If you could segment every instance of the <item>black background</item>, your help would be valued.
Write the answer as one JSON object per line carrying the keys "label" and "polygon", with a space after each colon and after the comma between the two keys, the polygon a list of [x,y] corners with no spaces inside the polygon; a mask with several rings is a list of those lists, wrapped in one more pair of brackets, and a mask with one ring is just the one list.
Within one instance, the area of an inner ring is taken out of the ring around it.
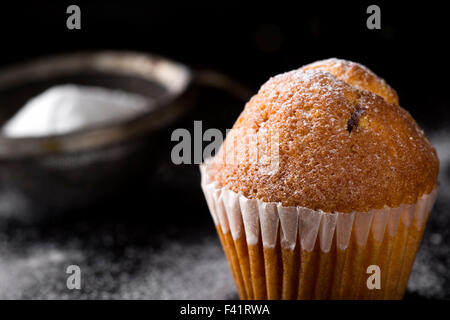
{"label": "black background", "polygon": [[[448,113],[442,106],[445,102],[448,70],[448,18],[442,2],[409,2],[405,1],[375,2],[271,1],[193,1],[189,2],[159,1],[49,1],[17,2],[2,4],[0,11],[0,29],[2,45],[0,64],[5,65],[39,55],[82,50],[109,49],[122,49],[146,51],[165,55],[195,67],[212,68],[229,74],[256,89],[272,75],[297,68],[307,63],[323,58],[336,57],[357,61],[366,65],[388,81],[399,93],[402,105],[426,125],[433,125],[434,118],[448,121]],[[66,6],[76,3],[80,5],[82,13],[82,30],[68,30],[66,26]],[[371,4],[378,4],[381,9],[382,30],[367,30],[366,25],[366,7]]]}

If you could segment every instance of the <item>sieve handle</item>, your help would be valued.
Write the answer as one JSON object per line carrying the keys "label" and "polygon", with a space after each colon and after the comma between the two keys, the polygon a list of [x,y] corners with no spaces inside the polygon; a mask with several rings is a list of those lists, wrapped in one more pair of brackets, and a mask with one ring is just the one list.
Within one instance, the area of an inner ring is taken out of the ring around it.
{"label": "sieve handle", "polygon": [[255,92],[249,88],[241,83],[226,75],[222,73],[216,71],[204,69],[205,70],[199,70],[195,72],[193,81],[200,87],[209,87],[223,90],[233,96],[237,99],[242,101],[246,103]]}

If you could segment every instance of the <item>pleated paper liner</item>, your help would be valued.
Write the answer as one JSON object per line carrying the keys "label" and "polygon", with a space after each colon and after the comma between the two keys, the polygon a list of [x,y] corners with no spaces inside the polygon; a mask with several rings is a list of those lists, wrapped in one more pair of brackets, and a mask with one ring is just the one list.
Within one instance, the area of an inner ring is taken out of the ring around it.
{"label": "pleated paper liner", "polygon": [[[326,213],[302,207],[284,207],[278,203],[267,203],[254,199],[249,199],[242,195],[218,186],[207,174],[207,168],[204,163],[201,167],[202,177],[202,188],[222,245],[230,265],[232,274],[241,299],[401,299],[404,294],[417,250],[420,244],[425,225],[437,195],[437,187],[430,194],[422,195],[415,204],[405,204],[398,207],[373,210],[366,212],[338,213]],[[380,273],[380,289],[368,287],[368,279],[373,271],[368,272],[367,268],[372,265],[378,266]]]}

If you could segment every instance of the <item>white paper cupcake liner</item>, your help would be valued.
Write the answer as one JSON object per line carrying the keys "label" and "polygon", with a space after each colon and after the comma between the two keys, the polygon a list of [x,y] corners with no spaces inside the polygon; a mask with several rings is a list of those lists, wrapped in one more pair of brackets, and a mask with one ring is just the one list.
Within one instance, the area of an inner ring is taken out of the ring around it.
{"label": "white paper cupcake liner", "polygon": [[202,178],[201,185],[211,214],[215,225],[220,227],[223,234],[231,233],[233,240],[241,239],[244,235],[248,245],[256,245],[261,238],[264,248],[274,248],[277,242],[279,230],[280,234],[281,246],[286,249],[294,250],[299,236],[301,250],[313,251],[318,240],[322,252],[329,253],[335,236],[337,248],[344,250],[349,246],[351,234],[354,229],[356,241],[359,246],[364,246],[371,232],[376,240],[381,242],[386,232],[392,237],[396,234],[400,219],[407,228],[414,222],[419,228],[425,224],[437,196],[437,187],[430,193],[421,196],[415,204],[403,204],[395,208],[387,207],[366,212],[336,213],[327,213],[299,206],[295,207],[286,207],[278,203],[268,203],[255,199],[248,199],[242,194],[218,186],[207,173],[207,163],[200,166]]}

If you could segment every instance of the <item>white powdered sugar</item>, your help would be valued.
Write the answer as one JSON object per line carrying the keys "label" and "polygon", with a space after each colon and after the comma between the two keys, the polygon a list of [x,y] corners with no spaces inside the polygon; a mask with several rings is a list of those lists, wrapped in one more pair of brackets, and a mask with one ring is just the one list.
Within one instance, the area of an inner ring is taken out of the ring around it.
{"label": "white powdered sugar", "polygon": [[71,84],[52,86],[37,96],[29,100],[3,127],[3,132],[6,136],[14,138],[27,137],[39,137],[66,133],[103,123],[111,122],[126,118],[130,118],[149,110],[152,106],[148,98],[134,93],[98,87],[83,86]]}

